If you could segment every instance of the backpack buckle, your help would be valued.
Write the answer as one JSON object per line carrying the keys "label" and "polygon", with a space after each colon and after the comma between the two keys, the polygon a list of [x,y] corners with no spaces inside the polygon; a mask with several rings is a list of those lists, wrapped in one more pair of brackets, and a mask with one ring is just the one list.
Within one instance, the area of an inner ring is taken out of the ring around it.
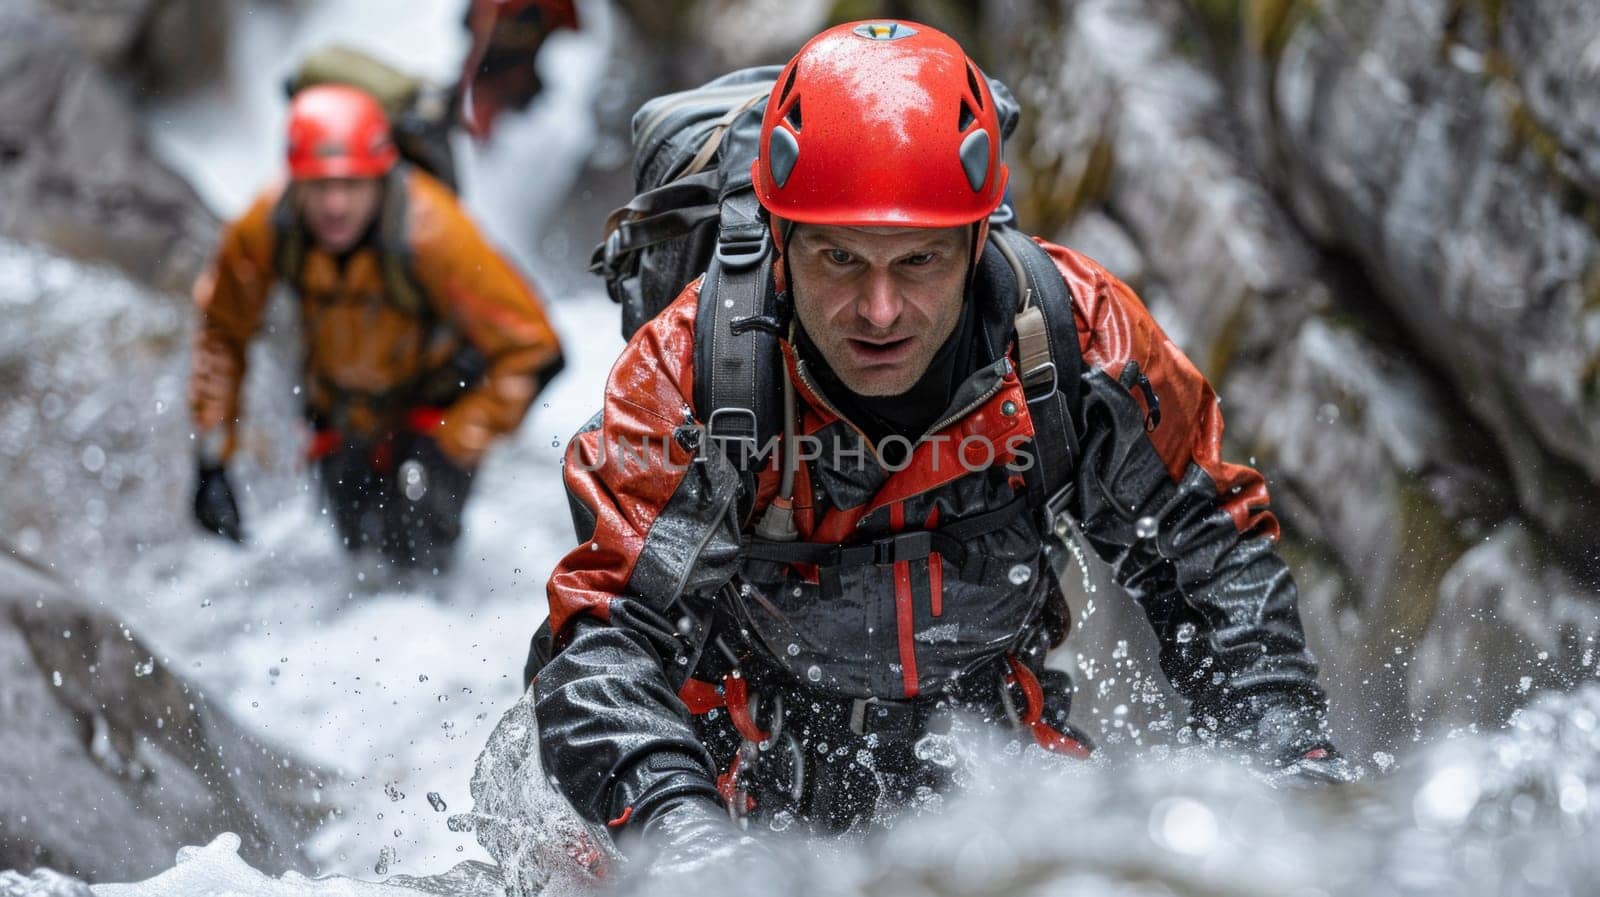
{"label": "backpack buckle", "polygon": [[[703,429],[708,441],[715,442],[727,455],[727,450],[722,443],[729,442],[745,446],[740,457],[740,462],[747,462],[755,457],[760,448],[757,435],[759,431],[758,418],[753,410],[740,407],[715,408],[707,418]],[[749,435],[741,435],[735,432],[727,433],[719,432],[719,419],[730,417],[749,420],[747,426],[732,429],[743,429]],[[744,467],[746,463],[741,463],[736,466]]]}
{"label": "backpack buckle", "polygon": [[856,566],[870,564],[885,566],[901,561],[921,560],[929,557],[933,550],[932,531],[919,530],[912,532],[902,533],[858,545],[842,546],[839,553],[839,566]]}
{"label": "backpack buckle", "polygon": [[[1057,368],[1053,361],[1046,361],[1023,373],[1021,378],[1027,403],[1032,404],[1051,398],[1057,394],[1059,385]],[[1047,370],[1049,375],[1048,383],[1049,389],[1039,394],[1034,394],[1040,381],[1039,375]]]}
{"label": "backpack buckle", "polygon": [[724,270],[742,270],[756,265],[769,254],[772,245],[770,231],[765,225],[758,222],[753,225],[725,229],[719,233],[715,253],[717,260]]}

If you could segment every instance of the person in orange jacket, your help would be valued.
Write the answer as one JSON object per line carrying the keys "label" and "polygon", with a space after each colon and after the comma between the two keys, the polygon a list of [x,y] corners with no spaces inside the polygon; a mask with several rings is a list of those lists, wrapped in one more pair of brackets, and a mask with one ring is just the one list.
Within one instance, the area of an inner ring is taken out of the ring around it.
{"label": "person in orange jacket", "polygon": [[401,164],[384,111],[372,97],[350,86],[326,85],[305,89],[292,100],[288,126],[288,181],[263,190],[244,215],[225,229],[214,265],[200,279],[193,292],[199,316],[193,356],[190,402],[199,445],[195,516],[203,528],[240,542],[243,528],[225,467],[235,452],[248,344],[258,331],[272,286],[282,280],[299,296],[305,353],[302,388],[305,415],[313,432],[308,454],[317,465],[331,515],[347,548],[377,547],[395,565],[440,568],[447,564],[476,467],[493,441],[517,428],[534,398],[562,366],[562,350],[538,297],[522,276],[487,243],[448,188],[427,174]]}

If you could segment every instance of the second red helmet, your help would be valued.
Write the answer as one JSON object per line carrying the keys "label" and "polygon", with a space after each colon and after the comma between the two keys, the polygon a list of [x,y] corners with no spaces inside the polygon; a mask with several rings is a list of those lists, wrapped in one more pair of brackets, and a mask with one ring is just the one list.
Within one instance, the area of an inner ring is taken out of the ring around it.
{"label": "second red helmet", "polygon": [[349,86],[330,84],[307,88],[296,94],[290,104],[287,155],[291,178],[297,180],[328,178],[372,178],[384,176],[399,160],[387,117],[378,101],[365,92]]}
{"label": "second red helmet", "polygon": [[928,26],[906,21],[869,21],[844,24],[822,32],[806,44],[780,73],[764,114],[758,156],[751,171],[758,200],[772,215],[795,222],[855,226],[949,227],[976,222],[992,213],[1002,201],[1009,171],[1001,160],[1001,128],[987,80],[954,39]]}

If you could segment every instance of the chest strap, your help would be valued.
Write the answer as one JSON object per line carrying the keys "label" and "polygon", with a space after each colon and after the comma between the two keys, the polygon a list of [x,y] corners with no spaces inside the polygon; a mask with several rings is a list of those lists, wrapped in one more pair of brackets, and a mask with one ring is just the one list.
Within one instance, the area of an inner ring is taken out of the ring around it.
{"label": "chest strap", "polygon": [[901,561],[921,560],[936,552],[960,568],[964,568],[969,558],[967,544],[985,534],[1003,529],[1028,512],[1028,498],[1024,495],[995,510],[964,518],[933,530],[914,530],[858,544],[821,543],[800,541],[782,542],[749,537],[742,541],[745,556],[751,560],[791,564],[807,564],[825,568],[891,564]]}

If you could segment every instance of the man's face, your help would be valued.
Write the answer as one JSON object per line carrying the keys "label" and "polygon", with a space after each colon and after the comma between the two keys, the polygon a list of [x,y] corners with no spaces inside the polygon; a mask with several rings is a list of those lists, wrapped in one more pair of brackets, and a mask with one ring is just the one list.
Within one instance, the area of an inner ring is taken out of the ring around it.
{"label": "man's face", "polygon": [[966,226],[940,229],[890,227],[865,228],[796,224],[787,247],[795,310],[802,326],[841,383],[860,396],[887,396],[905,393],[922,377],[936,352],[956,327],[964,299],[972,229]]}
{"label": "man's face", "polygon": [[303,220],[318,246],[326,251],[337,254],[352,249],[365,233],[378,213],[382,192],[381,181],[371,178],[328,178],[303,181],[296,185]]}

